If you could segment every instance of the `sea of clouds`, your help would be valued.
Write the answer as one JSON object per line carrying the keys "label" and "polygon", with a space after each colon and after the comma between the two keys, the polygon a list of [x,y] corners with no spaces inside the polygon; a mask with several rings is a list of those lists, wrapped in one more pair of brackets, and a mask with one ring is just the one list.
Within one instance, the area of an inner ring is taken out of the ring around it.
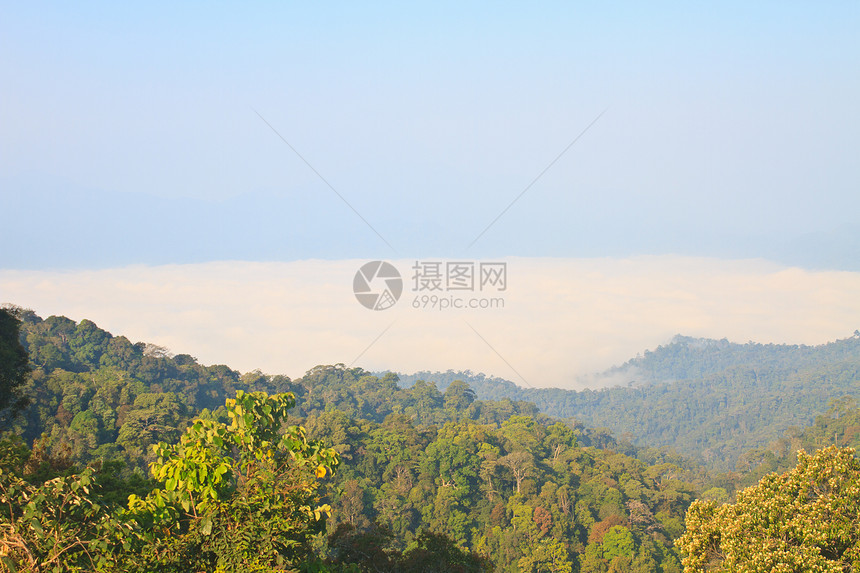
{"label": "sea of clouds", "polygon": [[353,294],[353,278],[364,260],[308,261],[269,263],[229,261],[186,265],[132,266],[102,270],[46,271],[0,270],[0,302],[31,308],[44,318],[57,313],[76,320],[89,319],[115,334],[168,347],[174,353],[189,353],[205,364],[222,363],[241,371],[254,370],[297,377],[318,364],[344,363],[372,370],[416,371],[473,370],[533,386],[581,387],[584,375],[603,370],[667,341],[675,334],[767,343],[820,344],[851,335],[860,325],[860,272],[809,271],[761,260],[727,260],[666,255],[617,259],[511,258],[498,260],[507,264],[507,284],[504,292],[440,293],[444,295],[503,297],[504,309],[446,309],[413,307],[417,297],[434,293],[414,290],[414,259],[392,261],[403,277],[403,295],[394,307],[377,312],[360,306]]}

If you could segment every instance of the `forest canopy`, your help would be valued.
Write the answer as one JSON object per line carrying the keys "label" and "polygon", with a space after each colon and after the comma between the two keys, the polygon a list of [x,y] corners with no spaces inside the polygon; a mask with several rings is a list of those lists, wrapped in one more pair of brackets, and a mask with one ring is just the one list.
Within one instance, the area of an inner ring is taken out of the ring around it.
{"label": "forest canopy", "polygon": [[[720,565],[713,550],[719,527],[728,528],[780,492],[778,473],[793,469],[796,449],[860,442],[860,410],[850,396],[837,396],[806,430],[796,428],[739,456],[738,471],[717,474],[669,450],[633,445],[636,436],[619,439],[606,430],[590,428],[576,419],[547,417],[531,402],[506,398],[487,400],[465,379],[401,381],[395,374],[374,375],[357,367],[322,364],[296,379],[254,371],[243,374],[223,365],[203,365],[190,355],[112,335],[86,320],[39,316],[19,309],[12,314],[18,338],[13,355],[30,359],[18,371],[18,395],[31,403],[6,420],[7,436],[0,445],[0,496],[4,501],[2,566],[8,570],[215,571],[426,571],[681,572],[684,558],[687,570]],[[740,488],[758,482],[764,497],[749,504]],[[810,458],[800,455],[798,469],[810,467]],[[839,555],[843,561],[854,555],[846,548]],[[839,463],[853,468],[842,452]]]}

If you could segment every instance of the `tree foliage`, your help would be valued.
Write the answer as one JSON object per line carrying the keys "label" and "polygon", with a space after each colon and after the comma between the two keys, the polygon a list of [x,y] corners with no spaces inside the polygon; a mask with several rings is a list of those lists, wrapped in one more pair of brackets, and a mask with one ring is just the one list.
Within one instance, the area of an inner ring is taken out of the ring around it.
{"label": "tree foliage", "polygon": [[27,352],[20,342],[21,314],[22,310],[16,307],[0,307],[0,429],[5,429],[10,419],[28,402],[22,392],[27,380],[30,369]]}
{"label": "tree foliage", "polygon": [[106,570],[116,567],[124,551],[131,548],[131,525],[114,514],[93,495],[94,481],[93,471],[89,469],[75,475],[55,478],[36,486],[5,469],[0,469],[0,502],[3,508],[0,538],[0,570],[42,572]]}
{"label": "tree foliage", "polygon": [[[142,558],[155,568],[166,570],[177,563],[202,570],[245,571],[266,571],[300,563],[308,556],[310,536],[322,530],[324,517],[330,513],[330,505],[319,503],[318,480],[331,474],[339,462],[337,452],[309,439],[301,426],[281,428],[296,400],[292,394],[269,396],[262,392],[250,393],[240,392],[225,404],[230,424],[203,418],[197,420],[174,446],[162,442],[155,447],[157,458],[152,465],[153,475],[162,485],[143,499],[131,495],[128,510],[145,532]],[[161,535],[164,530],[172,531],[170,535]]]}
{"label": "tree foliage", "polygon": [[522,388],[508,381],[469,372],[424,372],[400,377],[406,387],[418,379],[434,381],[443,390],[456,379],[467,382],[482,400],[513,400],[533,402],[543,414],[563,418],[574,418],[591,427],[606,427],[619,436],[627,435],[653,447],[668,446],[716,471],[733,470],[737,461],[749,450],[765,447],[793,426],[808,426],[817,416],[826,413],[831,398],[849,395],[860,399],[860,335],[856,335],[818,346],[745,343],[675,336],[671,341],[606,372],[595,381],[607,387],[601,389],[576,391],[553,388]]}
{"label": "tree foliage", "polygon": [[736,503],[720,505],[710,500],[697,501],[689,508],[686,519],[687,530],[677,543],[687,555],[683,561],[685,573],[694,573],[707,571],[745,573],[812,571],[839,573],[856,570],[860,563],[860,532],[857,521],[860,514],[860,462],[855,458],[853,449],[831,446],[813,454],[799,453],[797,466],[787,473],[766,475],[758,484],[738,493]]}
{"label": "tree foliage", "polygon": [[[478,400],[467,382],[450,383],[443,392],[432,382],[420,381],[403,388],[395,375],[374,376],[358,367],[318,366],[297,379],[199,364],[194,358],[108,334],[89,321],[75,322],[59,316],[43,319],[24,313],[22,333],[34,367],[26,388],[34,400],[15,428],[33,450],[23,465],[33,469],[18,476],[35,489],[57,477],[72,481],[93,466],[89,498],[129,533],[89,552],[110,561],[115,571],[282,570],[302,564],[308,571],[397,571],[448,570],[481,571],[493,567],[499,572],[596,570],[677,571],[678,560],[672,538],[683,530],[682,518],[705,475],[674,455],[638,449],[578,422],[541,416],[533,404],[511,400]],[[132,493],[131,504],[115,505]],[[152,470],[149,484],[142,472]],[[322,478],[331,486],[319,490]]]}
{"label": "tree foliage", "polygon": [[159,485],[144,496],[130,495],[127,508],[112,506],[99,490],[99,482],[92,467],[68,476],[59,476],[41,483],[31,483],[34,477],[12,470],[32,454],[9,440],[0,447],[0,503],[2,507],[0,561],[4,570],[43,572],[107,570],[135,572],[154,571],[272,571],[297,566],[309,556],[311,536],[323,530],[330,506],[320,502],[319,481],[331,475],[339,461],[336,451],[308,439],[302,426],[282,427],[296,399],[290,394],[269,396],[264,393],[239,393],[225,404],[230,423],[200,417],[175,444],[160,443],[155,446],[157,457],[151,468]]}

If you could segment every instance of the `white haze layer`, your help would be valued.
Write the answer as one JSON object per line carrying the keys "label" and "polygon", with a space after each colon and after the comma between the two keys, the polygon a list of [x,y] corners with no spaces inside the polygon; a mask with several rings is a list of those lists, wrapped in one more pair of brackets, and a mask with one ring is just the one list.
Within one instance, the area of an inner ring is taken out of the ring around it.
{"label": "white haze layer", "polygon": [[457,292],[443,295],[504,297],[504,309],[436,310],[413,308],[415,297],[429,293],[413,291],[412,260],[392,261],[403,275],[404,291],[397,305],[385,311],[371,311],[359,305],[352,292],[355,271],[366,261],[354,260],[271,263],[231,262],[75,271],[0,271],[0,301],[33,309],[42,317],[60,313],[77,321],[87,318],[118,336],[168,347],[173,353],[189,353],[205,364],[222,363],[241,371],[254,370],[297,377],[316,365],[342,363],[372,370],[470,370],[506,378],[523,385],[575,388],[584,384],[576,378],[603,370],[668,341],[674,334],[768,343],[819,344],[851,335],[860,325],[860,273],[802,270],[759,260],[725,260],[671,256],[620,259],[506,258],[508,283],[504,293]]}

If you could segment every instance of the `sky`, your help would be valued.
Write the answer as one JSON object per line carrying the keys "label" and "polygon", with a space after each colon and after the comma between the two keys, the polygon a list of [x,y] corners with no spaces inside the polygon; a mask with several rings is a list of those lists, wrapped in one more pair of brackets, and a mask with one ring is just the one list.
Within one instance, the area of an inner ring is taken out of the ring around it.
{"label": "sky", "polygon": [[[860,271],[860,52],[860,6],[855,2],[594,3],[303,3],[65,4],[33,2],[0,6],[0,205],[0,301],[96,322],[119,334],[168,343],[171,349],[243,369],[264,368],[297,377],[315,361],[348,363],[380,335],[356,364],[403,370],[465,368],[541,385],[571,385],[578,374],[610,367],[679,333],[737,340],[818,344],[853,333],[859,322],[854,303]],[[504,308],[493,312],[417,313],[406,304],[419,293],[408,290],[389,311],[364,310],[352,296],[352,276],[363,261],[395,260],[407,284],[414,261],[508,261],[511,285]],[[598,272],[630,279],[625,285],[583,279]]]}

